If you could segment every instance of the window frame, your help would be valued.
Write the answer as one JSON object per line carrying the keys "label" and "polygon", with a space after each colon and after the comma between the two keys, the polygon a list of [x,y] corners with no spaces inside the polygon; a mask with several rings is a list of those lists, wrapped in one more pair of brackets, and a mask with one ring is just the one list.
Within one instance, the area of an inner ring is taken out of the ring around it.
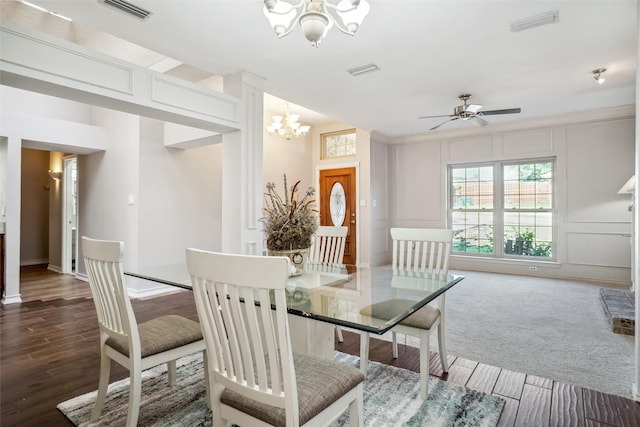
{"label": "window frame", "polygon": [[[355,128],[351,128],[342,130],[329,132],[320,134],[320,156],[321,160],[335,159],[349,157],[353,157],[357,155],[357,133]],[[353,133],[354,137],[354,153],[338,156],[329,156],[327,153],[327,138],[343,135],[348,135]]]}
{"label": "window frame", "polygon": [[[493,218],[492,230],[493,240],[493,253],[454,251],[452,247],[452,255],[466,257],[481,257],[510,260],[520,260],[543,262],[555,262],[557,258],[558,243],[557,238],[557,176],[557,161],[555,157],[543,157],[539,158],[510,159],[481,162],[448,164],[447,169],[447,219],[450,229],[453,225],[453,212],[481,212],[483,209],[467,210],[454,209],[453,169],[468,168],[492,167],[493,175],[493,206],[491,211]],[[551,209],[519,209],[515,210],[505,208],[505,193],[504,170],[505,166],[528,164],[535,164],[538,163],[551,163],[552,170],[551,183]],[[505,250],[504,215],[509,212],[549,212],[551,216],[551,257],[546,257],[530,255],[506,254]]]}

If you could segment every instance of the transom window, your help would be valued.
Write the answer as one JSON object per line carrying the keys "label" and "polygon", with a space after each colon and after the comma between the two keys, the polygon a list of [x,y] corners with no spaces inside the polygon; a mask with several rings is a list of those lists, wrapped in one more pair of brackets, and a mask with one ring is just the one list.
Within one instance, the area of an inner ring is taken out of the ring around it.
{"label": "transom window", "polygon": [[453,252],[460,253],[490,255],[498,257],[536,257],[548,259],[553,258],[553,178],[554,164],[553,160],[541,160],[449,166],[449,217],[451,226],[454,231]]}
{"label": "transom window", "polygon": [[352,156],[356,154],[356,132],[354,128],[349,130],[338,131],[329,133],[321,134],[321,142],[322,146],[321,153],[321,158],[326,159],[349,156]]}

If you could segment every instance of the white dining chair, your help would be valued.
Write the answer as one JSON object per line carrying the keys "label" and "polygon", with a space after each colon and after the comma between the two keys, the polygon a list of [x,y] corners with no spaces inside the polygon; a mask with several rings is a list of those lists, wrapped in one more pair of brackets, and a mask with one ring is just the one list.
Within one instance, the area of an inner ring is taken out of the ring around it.
{"label": "white dining chair", "polygon": [[91,421],[97,421],[101,415],[108,389],[110,373],[111,359],[129,370],[130,377],[129,400],[126,426],[136,426],[139,414],[141,398],[142,371],[167,362],[168,380],[170,386],[175,385],[176,373],[176,359],[191,354],[205,351],[205,345],[199,323],[181,316],[173,315],[164,315],[138,325],[132,308],[122,270],[123,242],[100,240],[82,237],[82,250],[92,295],[96,308],[99,326],[101,359],[99,385],[96,401],[91,417]]}
{"label": "white dining chair", "polygon": [[[314,263],[333,264],[342,264],[344,255],[346,240],[348,232],[348,227],[344,226],[319,226],[314,234],[312,240],[312,244],[310,248],[310,262]],[[339,342],[344,342],[341,326],[336,326],[335,330]]]}
{"label": "white dining chair", "polygon": [[348,227],[344,226],[319,226],[314,234],[312,238],[312,244],[310,248],[310,254],[309,258],[311,263],[319,263],[342,264],[344,255]]}
{"label": "white dining chair", "polygon": [[292,350],[287,314],[285,286],[289,275],[287,258],[215,253],[194,249],[187,249],[186,256],[199,318],[202,326],[209,360],[210,402],[214,426],[225,426],[227,422],[242,426],[276,426],[328,425],[348,409],[351,426],[363,426],[363,374],[352,366],[314,356],[294,354]]}
{"label": "white dining chair", "polygon": [[[393,242],[392,267],[394,274],[409,275],[417,273],[443,277],[448,274],[449,257],[453,238],[453,231],[449,229],[391,228],[391,234]],[[448,373],[448,367],[445,337],[445,292],[437,298],[437,308],[429,303],[402,321],[392,329],[393,358],[398,358],[397,332],[418,337],[420,341],[420,397],[425,400],[428,394],[429,364],[430,355],[429,350],[429,339],[431,331],[436,327],[438,331],[439,354],[443,371]],[[412,305],[413,301],[398,299],[393,299],[364,307],[360,310],[361,314],[383,320],[389,320],[398,313],[398,308]],[[361,336],[361,370],[366,375],[368,364],[369,342],[369,333],[363,332]]]}

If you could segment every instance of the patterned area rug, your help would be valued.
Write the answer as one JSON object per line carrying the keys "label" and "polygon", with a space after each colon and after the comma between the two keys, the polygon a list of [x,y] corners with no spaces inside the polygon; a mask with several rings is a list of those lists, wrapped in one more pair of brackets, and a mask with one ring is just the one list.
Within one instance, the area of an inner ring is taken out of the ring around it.
{"label": "patterned area rug", "polygon": [[[430,393],[426,402],[419,399],[418,373],[370,361],[368,374],[364,386],[364,413],[366,426],[496,426],[505,403],[502,399],[430,377]],[[176,388],[167,387],[165,365],[143,372],[142,401],[138,425],[159,427],[178,426],[212,426],[211,416],[204,400],[203,364],[201,356],[189,356],[179,360]],[[89,420],[96,395],[95,391],[66,401],[58,405],[58,409],[78,427],[124,425],[127,413],[129,380],[125,379],[111,384],[101,419],[93,424]],[[358,367],[359,357],[336,352],[336,360]],[[348,414],[344,414],[331,427],[348,426]]]}

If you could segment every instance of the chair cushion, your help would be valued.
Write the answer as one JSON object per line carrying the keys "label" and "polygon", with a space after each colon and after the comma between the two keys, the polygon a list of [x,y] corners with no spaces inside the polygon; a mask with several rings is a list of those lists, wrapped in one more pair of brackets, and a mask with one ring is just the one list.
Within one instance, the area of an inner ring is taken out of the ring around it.
{"label": "chair cushion", "polygon": [[[400,299],[393,299],[364,307],[360,311],[361,314],[383,320],[389,320],[396,316],[398,312],[405,310],[415,304],[415,301]],[[426,305],[405,319],[400,322],[401,325],[422,329],[429,330],[440,315],[440,310],[429,305]]]}
{"label": "chair cushion", "polygon": [[[156,318],[138,325],[141,347],[141,356],[145,357],[156,354],[198,341],[203,339],[201,327],[199,323],[181,316],[175,315],[169,315]],[[121,353],[129,356],[129,347],[127,339],[123,338],[108,337],[106,344]]]}
{"label": "chair cushion", "polygon": [[[307,355],[293,354],[298,394],[299,414],[299,424],[303,425],[364,380],[364,375],[357,369],[351,366],[333,361]],[[285,410],[258,402],[226,388],[221,395],[222,403],[261,420],[275,426],[286,426]]]}

